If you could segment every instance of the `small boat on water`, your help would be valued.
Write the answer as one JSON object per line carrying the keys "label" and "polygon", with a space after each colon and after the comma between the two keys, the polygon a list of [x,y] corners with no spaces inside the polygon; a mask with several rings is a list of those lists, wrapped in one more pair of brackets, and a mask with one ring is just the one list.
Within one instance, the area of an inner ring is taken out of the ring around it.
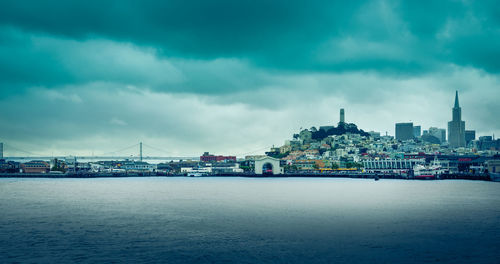
{"label": "small boat on water", "polygon": [[205,168],[195,168],[197,169],[193,169],[187,172],[186,176],[191,177],[197,177],[208,176],[210,172],[211,171]]}

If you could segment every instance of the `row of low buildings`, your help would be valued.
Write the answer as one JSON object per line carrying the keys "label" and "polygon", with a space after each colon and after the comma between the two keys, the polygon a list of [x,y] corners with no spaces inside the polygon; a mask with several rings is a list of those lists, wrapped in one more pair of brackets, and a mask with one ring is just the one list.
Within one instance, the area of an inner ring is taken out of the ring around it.
{"label": "row of low buildings", "polygon": [[[172,174],[185,173],[203,168],[211,174],[224,173],[231,173],[244,172],[240,167],[240,163],[236,162],[236,157],[232,156],[226,156],[222,159],[219,159],[220,156],[216,156],[217,158],[212,161],[183,160],[167,162],[168,163],[153,164],[142,161],[132,160],[110,161],[84,162],[78,161],[75,157],[63,158],[54,158],[49,161],[39,160],[33,160],[26,162],[19,162],[2,159],[0,159],[0,173],[34,173],[38,174],[42,173],[145,173]],[[206,152],[202,157],[209,156]]]}
{"label": "row of low buildings", "polygon": [[24,163],[5,160],[4,159],[0,160],[0,173],[49,173],[58,172],[62,173],[67,172],[113,172],[120,171],[149,172],[154,172],[156,169],[156,165],[145,163],[147,162],[133,161],[125,161],[109,162],[105,161],[97,162],[79,162],[74,158],[69,159],[52,159],[51,161],[37,160],[32,160]]}
{"label": "row of low buildings", "polygon": [[40,160],[35,160],[23,163],[18,162],[14,161],[4,160],[6,159],[0,159],[0,173],[20,173],[18,172],[27,173],[49,173],[51,169],[50,165],[48,162]]}
{"label": "row of low buildings", "polygon": [[264,155],[248,156],[237,161],[203,162],[195,160],[178,161],[156,164],[151,164],[146,162],[129,160],[119,161],[77,162],[74,158],[67,160],[54,159],[49,162],[37,160],[22,163],[0,159],[0,173],[61,173],[65,172],[74,173],[135,173],[178,174],[226,174],[247,172],[251,173],[277,169],[279,173],[294,172],[321,172],[335,170],[353,170],[365,172],[407,172],[418,166],[427,166],[437,160],[445,171],[451,173],[483,173],[488,171],[488,164],[499,163],[500,155],[487,156],[475,155],[458,155],[414,153],[370,154],[355,151],[351,153],[343,153],[344,156],[332,156],[326,155],[322,156],[318,153],[312,157],[307,154],[297,152],[295,156],[286,156],[280,159]]}

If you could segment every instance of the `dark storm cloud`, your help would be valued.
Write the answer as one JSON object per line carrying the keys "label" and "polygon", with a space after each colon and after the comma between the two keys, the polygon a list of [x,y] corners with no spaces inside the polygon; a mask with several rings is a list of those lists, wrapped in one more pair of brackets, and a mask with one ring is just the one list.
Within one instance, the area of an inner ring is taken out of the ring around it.
{"label": "dark storm cloud", "polygon": [[157,47],[164,56],[203,59],[212,59],[220,57],[233,57],[244,58],[262,67],[293,70],[322,71],[369,70],[396,73],[417,73],[436,70],[443,62],[480,68],[492,72],[499,72],[500,62],[487,54],[498,54],[499,32],[499,13],[495,1],[282,1],[220,1],[1,1],[0,6],[0,24],[77,39],[86,39],[98,37]]}
{"label": "dark storm cloud", "polygon": [[109,151],[139,140],[166,146],[178,154],[190,155],[208,150],[233,153],[245,152],[279,143],[300,128],[337,123],[337,108],[345,107],[350,120],[366,130],[391,131],[395,122],[411,120],[425,129],[430,126],[446,127],[455,90],[459,90],[467,129],[478,129],[478,135],[499,133],[498,111],[500,58],[500,10],[494,1],[240,1],[53,1],[19,1],[2,0],[0,4],[0,109],[0,140],[39,153],[88,153],[93,150]]}
{"label": "dark storm cloud", "polygon": [[[329,14],[326,10],[317,8],[319,3],[310,5],[306,2],[294,3],[287,1],[143,1],[76,1],[68,2],[62,1],[34,2],[2,1],[1,23],[19,26],[29,30],[42,31],[77,38],[86,38],[93,35],[100,35],[138,43],[156,44],[165,48],[166,52],[177,52],[198,57],[213,57],[237,55],[248,52],[252,53],[261,50],[268,50],[270,46],[282,46],[283,41],[294,39],[304,41],[311,37],[317,38],[337,20],[351,12],[356,8],[336,4],[332,6],[339,10],[338,14]],[[307,20],[314,19],[315,24]],[[276,45],[274,41],[281,42]]]}
{"label": "dark storm cloud", "polygon": [[0,55],[2,59],[0,63],[0,94],[20,93],[31,87],[40,87],[56,89],[69,85],[81,85],[97,82],[104,82],[119,84],[123,87],[130,85],[165,92],[175,92],[215,94],[246,89],[255,89],[269,82],[270,78],[258,70],[252,69],[243,61],[237,59],[225,58],[205,60],[160,57],[156,48],[137,46],[130,43],[123,43],[102,39],[76,40],[49,35],[28,33],[9,27],[0,27]]}

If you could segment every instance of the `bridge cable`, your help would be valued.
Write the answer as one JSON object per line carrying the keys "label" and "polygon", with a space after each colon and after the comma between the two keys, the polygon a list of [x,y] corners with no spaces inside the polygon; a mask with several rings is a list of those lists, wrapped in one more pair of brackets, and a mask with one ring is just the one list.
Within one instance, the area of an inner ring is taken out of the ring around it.
{"label": "bridge cable", "polygon": [[114,151],[104,153],[100,155],[97,156],[105,156],[109,154],[117,154],[124,151],[132,148],[135,147],[139,146],[139,143],[137,143],[135,144],[130,146]]}

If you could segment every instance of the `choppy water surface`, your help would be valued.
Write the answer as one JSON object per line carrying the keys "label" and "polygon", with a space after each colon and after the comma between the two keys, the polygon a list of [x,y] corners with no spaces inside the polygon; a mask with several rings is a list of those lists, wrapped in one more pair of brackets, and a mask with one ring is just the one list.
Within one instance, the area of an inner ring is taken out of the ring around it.
{"label": "choppy water surface", "polygon": [[51,262],[116,262],[221,263],[228,262],[251,263],[339,263],[420,263],[424,262],[459,263],[498,263],[500,259],[500,183],[463,181],[428,181],[329,179],[298,179],[276,178],[263,179],[241,178],[121,178],[117,179],[0,179],[0,262]]}

